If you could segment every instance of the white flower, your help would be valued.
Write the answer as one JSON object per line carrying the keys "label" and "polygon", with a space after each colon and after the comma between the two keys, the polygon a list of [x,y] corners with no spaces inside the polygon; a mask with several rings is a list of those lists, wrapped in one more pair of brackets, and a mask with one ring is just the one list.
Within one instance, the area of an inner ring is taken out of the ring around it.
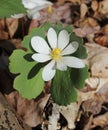
{"label": "white flower", "polygon": [[[70,34],[65,30],[60,31],[57,38],[57,35],[54,29],[53,28],[49,28],[47,35],[47,37],[48,43],[41,37],[39,36],[34,36],[31,40],[31,44],[32,48],[38,53],[36,53],[32,55],[32,59],[36,61],[41,63],[45,62],[48,63],[44,68],[42,72],[42,77],[44,81],[48,81],[52,79],[54,76],[56,72],[56,69],[63,71],[67,70],[67,67],[80,68],[86,67],[85,66],[85,64],[80,59],[73,56],[68,56],[71,54],[75,52],[78,48],[79,44],[75,41],[69,43],[69,40]],[[48,44],[49,43],[49,46]]]}
{"label": "white flower", "polygon": [[[44,0],[22,0],[22,3],[27,10],[27,14],[29,18],[36,19],[38,19],[40,16],[39,10],[40,10],[47,7],[52,5],[52,3],[48,1]],[[13,18],[20,18],[24,16],[24,14],[16,14],[11,16]]]}

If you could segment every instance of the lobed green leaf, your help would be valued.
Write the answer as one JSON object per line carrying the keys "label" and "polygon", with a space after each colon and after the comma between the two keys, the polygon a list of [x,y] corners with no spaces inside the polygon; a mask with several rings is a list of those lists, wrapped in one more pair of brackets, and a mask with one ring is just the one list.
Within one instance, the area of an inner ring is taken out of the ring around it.
{"label": "lobed green leaf", "polygon": [[12,15],[22,13],[26,14],[26,10],[23,5],[21,0],[13,0],[15,1],[11,0],[0,0],[0,18],[10,17]]}
{"label": "lobed green leaf", "polygon": [[57,70],[56,73],[56,74],[52,82],[51,93],[51,95],[53,99],[57,104],[61,105],[65,105],[65,106],[71,103],[72,102],[78,101],[77,100],[77,93],[75,89],[71,79],[70,76],[70,72],[69,70],[65,71],[61,71]]}
{"label": "lobed green leaf", "polygon": [[83,88],[85,85],[85,81],[89,76],[88,70],[88,66],[86,65],[84,68],[80,69],[73,69],[72,67],[71,72],[71,80],[72,80],[75,87],[79,89]]}
{"label": "lobed green leaf", "polygon": [[[22,96],[29,99],[37,97],[42,91],[44,86],[44,82],[41,75],[42,70],[40,66],[35,69],[35,75],[32,75],[32,78],[29,78],[30,74],[33,72],[32,69],[33,68],[37,65],[36,61],[28,62],[24,57],[26,53],[25,51],[21,50],[15,50],[12,55],[11,55],[9,59],[10,61],[10,63],[9,68],[11,72],[15,74],[20,74],[15,78],[14,83],[14,88],[20,92]],[[38,69],[37,73],[36,70],[36,69]]]}

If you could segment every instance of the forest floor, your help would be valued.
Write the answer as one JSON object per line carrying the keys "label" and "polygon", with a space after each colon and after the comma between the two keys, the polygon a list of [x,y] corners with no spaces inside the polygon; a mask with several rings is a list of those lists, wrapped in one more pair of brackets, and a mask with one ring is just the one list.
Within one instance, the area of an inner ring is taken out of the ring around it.
{"label": "forest floor", "polygon": [[[57,129],[64,130],[108,130],[108,59],[107,61],[108,55],[108,0],[60,0],[53,2],[52,11],[50,12],[46,9],[40,10],[40,18],[36,20],[32,20],[25,17],[18,19],[8,18],[4,19],[0,19],[0,91],[5,98],[8,102],[25,124],[29,126],[34,130],[59,130]],[[41,26],[43,24],[48,21],[54,24],[60,22],[66,25],[72,25],[76,34],[77,35],[83,38],[84,42],[84,46],[86,47],[88,53],[88,57],[86,61],[89,67],[90,77],[86,82],[84,89],[78,91],[78,102],[72,103],[66,107],[58,105],[51,100],[49,91],[50,83],[46,84],[45,88],[47,92],[45,94],[44,92],[37,98],[33,100],[29,100],[22,98],[20,94],[15,90],[13,88],[13,81],[16,76],[10,73],[8,67],[9,61],[9,57],[12,53],[14,49],[22,49],[21,42],[24,36],[28,34],[32,28]],[[1,120],[0,125],[6,125]]]}

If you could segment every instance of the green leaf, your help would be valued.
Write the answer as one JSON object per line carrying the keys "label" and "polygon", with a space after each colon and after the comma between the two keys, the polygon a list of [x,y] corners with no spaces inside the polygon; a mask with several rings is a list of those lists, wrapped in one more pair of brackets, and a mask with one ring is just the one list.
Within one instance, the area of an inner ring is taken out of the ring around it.
{"label": "green leaf", "polygon": [[21,13],[25,13],[26,15],[26,10],[23,5],[21,0],[0,0],[0,18],[10,17],[12,15]]}
{"label": "green leaf", "polygon": [[68,69],[68,71],[61,71],[57,70],[56,73],[56,74],[52,82],[51,93],[53,100],[60,105],[65,105],[65,106],[71,103],[72,102],[78,101],[77,100],[77,93],[73,85],[70,77],[70,73]]}
{"label": "green leaf", "polygon": [[24,97],[28,99],[36,98],[42,91],[44,87],[44,81],[42,80],[41,71],[38,73],[37,74],[37,75],[31,79],[28,79],[27,73],[23,73],[15,78],[14,83],[14,88],[19,91],[20,94]]}
{"label": "green leaf", "polygon": [[88,68],[88,67],[87,64],[84,68],[80,69],[73,69],[72,67],[71,72],[71,78],[75,87],[79,89],[83,88],[85,85],[85,80],[89,77]]}
{"label": "green leaf", "polygon": [[83,45],[83,39],[79,37],[76,35],[74,34],[76,33],[72,33],[70,37],[70,41],[72,42],[73,41],[77,41],[79,43],[79,47],[77,51],[73,54],[72,55],[79,58],[83,59],[87,58],[87,54],[86,49]]}
{"label": "green leaf", "polygon": [[[22,57],[27,53],[25,51],[21,50],[14,50],[12,54],[9,58],[10,61],[9,66],[10,71],[15,74],[21,73],[26,70],[24,69],[27,68],[26,63],[28,62]],[[35,64],[36,64],[36,63],[35,62]]]}
{"label": "green leaf", "polygon": [[44,86],[44,82],[41,75],[42,71],[41,66],[37,66],[39,67],[35,68],[39,70],[37,72],[37,70],[35,71],[35,75],[32,75],[32,78],[29,78],[30,73],[31,75],[32,69],[33,68],[37,65],[36,61],[30,62],[27,61],[24,57],[26,54],[26,52],[22,50],[15,50],[12,54],[9,59],[10,61],[10,63],[9,68],[11,72],[17,74],[21,74],[15,78],[14,83],[14,88],[20,92],[22,96],[29,99],[37,97],[42,91]]}

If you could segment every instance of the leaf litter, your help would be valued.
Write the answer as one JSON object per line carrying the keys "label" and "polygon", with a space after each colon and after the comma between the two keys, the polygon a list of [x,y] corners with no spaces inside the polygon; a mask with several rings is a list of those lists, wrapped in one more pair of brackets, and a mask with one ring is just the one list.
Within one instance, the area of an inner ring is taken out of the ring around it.
{"label": "leaf litter", "polygon": [[[108,54],[108,1],[106,0],[92,0],[94,1],[88,0],[59,0],[53,3],[52,12],[49,13],[47,9],[40,10],[41,17],[36,20],[29,20],[25,17],[20,19],[8,19],[0,20],[0,40],[8,40],[17,48],[21,48],[21,41],[22,37],[26,35],[32,28],[37,27],[43,24],[44,22],[49,21],[53,23],[60,22],[64,24],[69,24],[74,27],[74,31],[77,35],[81,36],[84,40],[85,47],[87,48],[88,54],[88,59],[84,62],[88,64],[90,73],[90,78],[87,78],[85,88],[79,91],[78,92],[78,100],[76,103],[72,103],[66,107],[55,104],[50,97],[49,90],[50,92],[50,82],[46,84],[44,92],[37,98],[33,100],[28,100],[21,97],[18,92],[13,90],[12,88],[6,89],[6,91],[2,91],[3,88],[0,89],[5,96],[10,105],[15,109],[17,114],[23,119],[23,121],[35,130],[39,128],[37,126],[41,125],[40,130],[55,130],[59,129],[64,130],[108,130],[108,62],[107,60]],[[8,79],[7,79],[10,85],[6,87],[12,87],[12,78],[9,72]],[[1,84],[4,84],[3,78],[1,78]],[[22,32],[19,37],[18,35],[20,31]],[[5,74],[7,76],[7,71],[6,69]],[[0,52],[0,57],[2,56]],[[4,70],[2,73],[4,74]]]}

